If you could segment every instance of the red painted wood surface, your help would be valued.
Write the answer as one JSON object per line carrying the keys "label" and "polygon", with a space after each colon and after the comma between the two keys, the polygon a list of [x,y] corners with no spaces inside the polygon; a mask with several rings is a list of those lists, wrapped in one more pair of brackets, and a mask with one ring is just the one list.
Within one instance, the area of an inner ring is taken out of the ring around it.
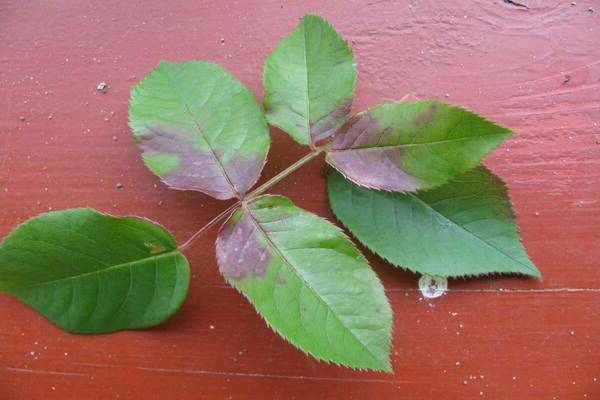
{"label": "red painted wood surface", "polygon": [[[355,111],[413,91],[418,97],[437,97],[473,109],[519,132],[485,160],[509,184],[525,246],[545,276],[544,282],[511,277],[451,280],[449,295],[427,303],[415,289],[417,276],[394,268],[365,252],[385,285],[395,312],[393,375],[353,371],[314,361],[273,334],[240,295],[225,285],[214,264],[214,230],[187,252],[194,272],[189,298],[177,316],[157,329],[100,336],[81,336],[64,333],[8,295],[0,295],[0,399],[243,399],[386,398],[419,399],[600,399],[600,24],[600,4],[596,1],[521,0],[529,9],[498,1],[249,1],[79,1],[29,2],[4,0],[0,6],[0,236],[6,235],[16,224],[43,211],[86,205],[113,213],[143,215],[163,223],[182,241],[227,205],[200,194],[167,190],[142,164],[126,124],[128,89],[160,60],[210,59],[222,64],[261,96],[262,61],[279,39],[293,28],[304,12],[316,12],[328,18],[352,43],[359,69]],[[322,160],[316,160],[274,188],[307,209],[332,219],[325,197]],[[307,151],[273,129],[273,145],[263,181],[303,155]],[[104,95],[95,90],[100,81],[110,86]]]}

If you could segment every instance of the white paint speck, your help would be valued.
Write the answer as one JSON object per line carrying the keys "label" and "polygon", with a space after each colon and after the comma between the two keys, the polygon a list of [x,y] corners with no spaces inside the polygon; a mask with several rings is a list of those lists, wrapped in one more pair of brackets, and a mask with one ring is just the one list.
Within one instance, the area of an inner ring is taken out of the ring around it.
{"label": "white paint speck", "polygon": [[103,93],[105,93],[108,86],[106,82],[100,82],[97,86],[97,90]]}

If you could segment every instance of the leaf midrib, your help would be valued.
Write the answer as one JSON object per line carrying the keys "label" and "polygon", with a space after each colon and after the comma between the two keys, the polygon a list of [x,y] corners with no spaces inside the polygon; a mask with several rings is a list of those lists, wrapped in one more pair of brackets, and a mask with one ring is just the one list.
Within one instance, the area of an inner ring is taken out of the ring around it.
{"label": "leaf midrib", "polygon": [[414,143],[398,144],[378,146],[368,147],[353,147],[338,149],[333,149],[329,150],[330,153],[341,152],[368,151],[372,151],[388,148],[398,148],[413,147],[426,146],[438,144],[443,143],[452,143],[466,141],[476,139],[488,138],[498,136],[506,136],[506,134],[499,133],[497,134],[483,135],[466,137],[455,139],[447,139],[428,142],[422,143]]}
{"label": "leaf midrib", "polygon": [[211,143],[208,140],[204,131],[195,117],[186,101],[180,96],[177,85],[173,81],[169,73],[168,72],[163,74],[167,77],[167,80],[173,89],[180,103],[184,108],[186,113],[188,114],[204,140],[205,141],[210,152],[215,161],[215,164],[218,166],[227,182],[229,183],[233,192],[239,199],[240,194],[237,190],[226,171],[225,167],[220,160],[214,150]]}
{"label": "leaf midrib", "polygon": [[251,210],[247,205],[243,205],[244,210],[246,211],[257,228],[261,233],[270,246],[281,258],[304,284],[314,296],[320,302],[328,309],[330,314],[334,316],[339,322],[352,336],[356,341],[360,343],[367,352],[383,369],[387,368],[386,364],[384,363],[375,355],[371,351],[354,333],[338,316],[333,310],[329,304],[325,302],[311,285],[304,278],[295,267],[287,258],[269,236]]}
{"label": "leaf midrib", "polygon": [[153,260],[155,261],[159,259],[165,258],[168,256],[176,255],[180,253],[178,250],[174,250],[162,253],[148,257],[136,260],[114,265],[109,267],[87,272],[80,274],[37,283],[31,285],[10,289],[11,293],[13,291],[23,290],[52,284],[59,282],[65,282],[71,280],[78,279],[84,277],[102,273],[112,270],[129,267],[149,261]]}
{"label": "leaf midrib", "polygon": [[453,225],[458,227],[465,232],[499,253],[505,257],[517,263],[537,275],[536,273],[537,271],[529,266],[511,256],[500,249],[494,246],[473,232],[454,221],[437,210],[424,201],[414,194],[410,193],[405,193],[409,196],[417,201],[422,205]]}
{"label": "leaf midrib", "polygon": [[306,73],[305,75],[306,97],[305,101],[307,114],[306,116],[307,120],[307,124],[308,142],[311,143],[313,142],[312,135],[310,106],[309,83],[309,77],[308,60],[306,48],[307,47],[306,28],[305,30],[306,20],[302,26],[303,34],[303,39],[304,47],[303,45],[304,64]]}

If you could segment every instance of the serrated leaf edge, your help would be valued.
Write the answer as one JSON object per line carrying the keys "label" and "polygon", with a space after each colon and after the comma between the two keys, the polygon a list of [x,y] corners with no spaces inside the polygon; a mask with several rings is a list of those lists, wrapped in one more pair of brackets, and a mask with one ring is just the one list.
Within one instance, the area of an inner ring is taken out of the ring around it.
{"label": "serrated leaf edge", "polygon": [[[354,97],[354,93],[356,89],[356,84],[358,80],[358,71],[352,47],[346,38],[343,37],[328,20],[319,15],[307,13],[302,18],[299,24],[291,31],[279,41],[271,51],[265,60],[264,65],[265,65],[273,53],[278,47],[280,43],[291,35],[295,29],[297,29],[306,17],[314,17],[319,19],[328,26],[335,32],[345,45],[346,49],[351,55],[353,60],[354,78],[352,86],[352,96],[350,100],[350,107],[353,102]],[[310,115],[307,116],[309,127],[309,136],[306,142],[298,140],[290,134],[279,124],[272,122],[268,115],[264,101],[263,101],[262,106],[266,120],[268,124],[277,128],[292,138],[293,140],[302,145],[311,146],[315,144],[312,139],[312,134],[310,126]],[[265,87],[265,75],[266,69],[263,65],[263,70],[262,77],[263,87]],[[339,130],[350,117],[346,116],[345,120],[341,122],[336,132]],[[330,142],[336,133],[334,133],[324,140]],[[306,64],[306,46],[304,47],[305,59]],[[304,37],[304,41],[306,42],[306,37]]]}
{"label": "serrated leaf edge", "polygon": [[[327,190],[329,208],[333,214],[340,223],[356,240],[373,254],[395,267],[410,272],[421,275],[426,274],[440,276],[446,278],[460,278],[479,277],[497,275],[506,275],[510,276],[514,275],[527,276],[533,277],[543,282],[541,273],[537,267],[533,263],[536,273],[528,274],[523,272],[513,271],[493,271],[474,274],[453,274],[443,275],[438,272],[432,273],[428,271],[420,270],[408,266],[400,265],[390,260],[385,256],[380,254],[354,234],[354,233],[339,217],[335,211],[329,200],[329,190]],[[498,179],[502,190],[506,193],[511,215],[509,216],[513,222],[516,228],[516,234],[520,245],[525,249],[522,243],[519,233],[519,227],[516,221],[508,187],[502,179],[486,167],[480,164],[464,172],[467,172],[479,167],[484,169]],[[421,191],[428,191],[436,188],[429,188]],[[399,192],[397,193],[410,194],[410,192]],[[339,173],[346,179],[347,179],[343,173]],[[348,180],[354,183],[350,178]],[[371,187],[367,189],[373,190]],[[335,171],[339,172],[336,168]]]}
{"label": "serrated leaf edge", "polygon": [[[474,111],[469,108],[446,103],[435,98],[412,101],[404,101],[404,97],[396,101],[385,101],[369,107],[366,109],[353,115],[349,119],[359,118],[364,115],[369,113],[373,109],[388,104],[398,104],[407,105],[425,102],[431,102],[444,105],[454,109],[466,111],[480,118],[485,122],[491,124],[492,126],[506,130],[506,134],[484,135],[487,137],[501,136],[505,140],[515,134],[510,128],[501,125]],[[333,163],[329,156],[330,151],[347,151],[355,149],[334,150],[327,149],[325,157],[325,162],[339,172],[348,180],[359,186],[374,190],[389,192],[406,193],[412,193],[420,191],[424,191],[434,189],[448,183],[452,178],[446,181],[414,191],[392,190],[373,186],[358,182],[347,175]],[[483,155],[479,164],[462,172],[466,172],[477,167],[493,151],[500,147],[500,143],[487,153]],[[332,143],[335,137],[341,131],[339,130],[329,138]],[[407,145],[402,145],[384,146],[387,147],[402,147]],[[422,144],[427,146],[427,143]]]}
{"label": "serrated leaf edge", "polygon": [[[269,323],[269,321],[257,310],[252,301],[247,295],[226,278],[224,277],[225,281],[238,292],[242,294],[252,306],[255,311],[270,329],[295,348],[300,350],[306,355],[311,357],[318,361],[345,367],[353,370],[364,371],[373,371],[389,373],[393,374],[393,369],[391,363],[391,353],[393,344],[392,337],[393,339],[394,316],[390,301],[386,294],[385,288],[379,277],[375,272],[362,252],[357,248],[362,259],[370,268],[383,291],[385,297],[390,309],[391,329],[387,345],[388,349],[387,365],[380,369],[372,368],[366,368],[343,364],[314,355],[295,344],[282,332]],[[354,243],[346,233],[334,223],[327,218],[314,214],[332,224],[341,235],[352,243],[356,247]],[[264,194],[251,199],[250,203],[262,198],[269,197],[285,197],[280,195]],[[235,209],[223,223],[219,229],[219,234],[235,212]],[[376,361],[380,361],[378,358],[372,355]],[[236,210],[242,209],[244,211],[240,206]],[[315,297],[319,298],[314,292]]]}

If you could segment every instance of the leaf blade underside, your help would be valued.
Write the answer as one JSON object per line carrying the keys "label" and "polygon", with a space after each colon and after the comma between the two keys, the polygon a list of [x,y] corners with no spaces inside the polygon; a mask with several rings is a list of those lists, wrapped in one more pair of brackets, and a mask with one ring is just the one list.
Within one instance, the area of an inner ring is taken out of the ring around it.
{"label": "leaf blade underside", "polygon": [[186,259],[177,249],[174,239],[164,228],[147,220],[131,217],[117,217],[84,208],[47,213],[34,217],[19,226],[0,243],[0,289],[13,295],[65,330],[80,333],[103,333],[126,329],[140,329],[162,323],[178,310],[186,296],[189,284],[189,267]]}
{"label": "leaf blade underside", "polygon": [[200,191],[218,199],[239,198],[256,183],[264,166],[270,143],[269,131],[261,108],[254,96],[240,81],[216,64],[204,61],[191,61],[183,63],[173,63],[162,61],[132,89],[130,98],[129,123],[135,139],[142,151],[145,164],[168,185],[176,189]]}
{"label": "leaf blade underside", "polygon": [[352,181],[364,187],[390,191],[409,192],[436,187],[458,175],[476,166],[485,155],[512,134],[509,130],[464,109],[434,100],[426,100],[413,103],[406,102],[381,104],[353,117],[336,135],[326,157],[327,162]]}
{"label": "leaf blade underside", "polygon": [[356,78],[356,68],[352,52],[347,43],[324,18],[313,15],[306,15],[292,33],[281,40],[265,62],[264,75],[265,98],[264,105],[269,123],[280,128],[301,144],[307,145],[315,143],[332,135],[346,119],[351,107]]}
{"label": "leaf blade underside", "polygon": [[223,226],[217,238],[216,249],[220,270],[229,282],[246,296],[269,325],[285,339],[316,358],[352,367],[390,371],[389,354],[392,318],[390,307],[381,284],[363,256],[343,233],[330,222],[297,207],[287,198],[280,196],[263,196],[253,201],[242,209],[238,209]]}
{"label": "leaf blade underside", "polygon": [[423,192],[409,193],[387,192],[364,188],[349,181],[336,171],[331,171],[327,179],[328,194],[331,207],[337,217],[360,242],[393,265],[423,274],[446,277],[473,276],[495,273],[517,273],[540,278],[540,273],[529,259],[519,239],[506,187],[500,179],[482,166],[465,173],[443,186]]}

